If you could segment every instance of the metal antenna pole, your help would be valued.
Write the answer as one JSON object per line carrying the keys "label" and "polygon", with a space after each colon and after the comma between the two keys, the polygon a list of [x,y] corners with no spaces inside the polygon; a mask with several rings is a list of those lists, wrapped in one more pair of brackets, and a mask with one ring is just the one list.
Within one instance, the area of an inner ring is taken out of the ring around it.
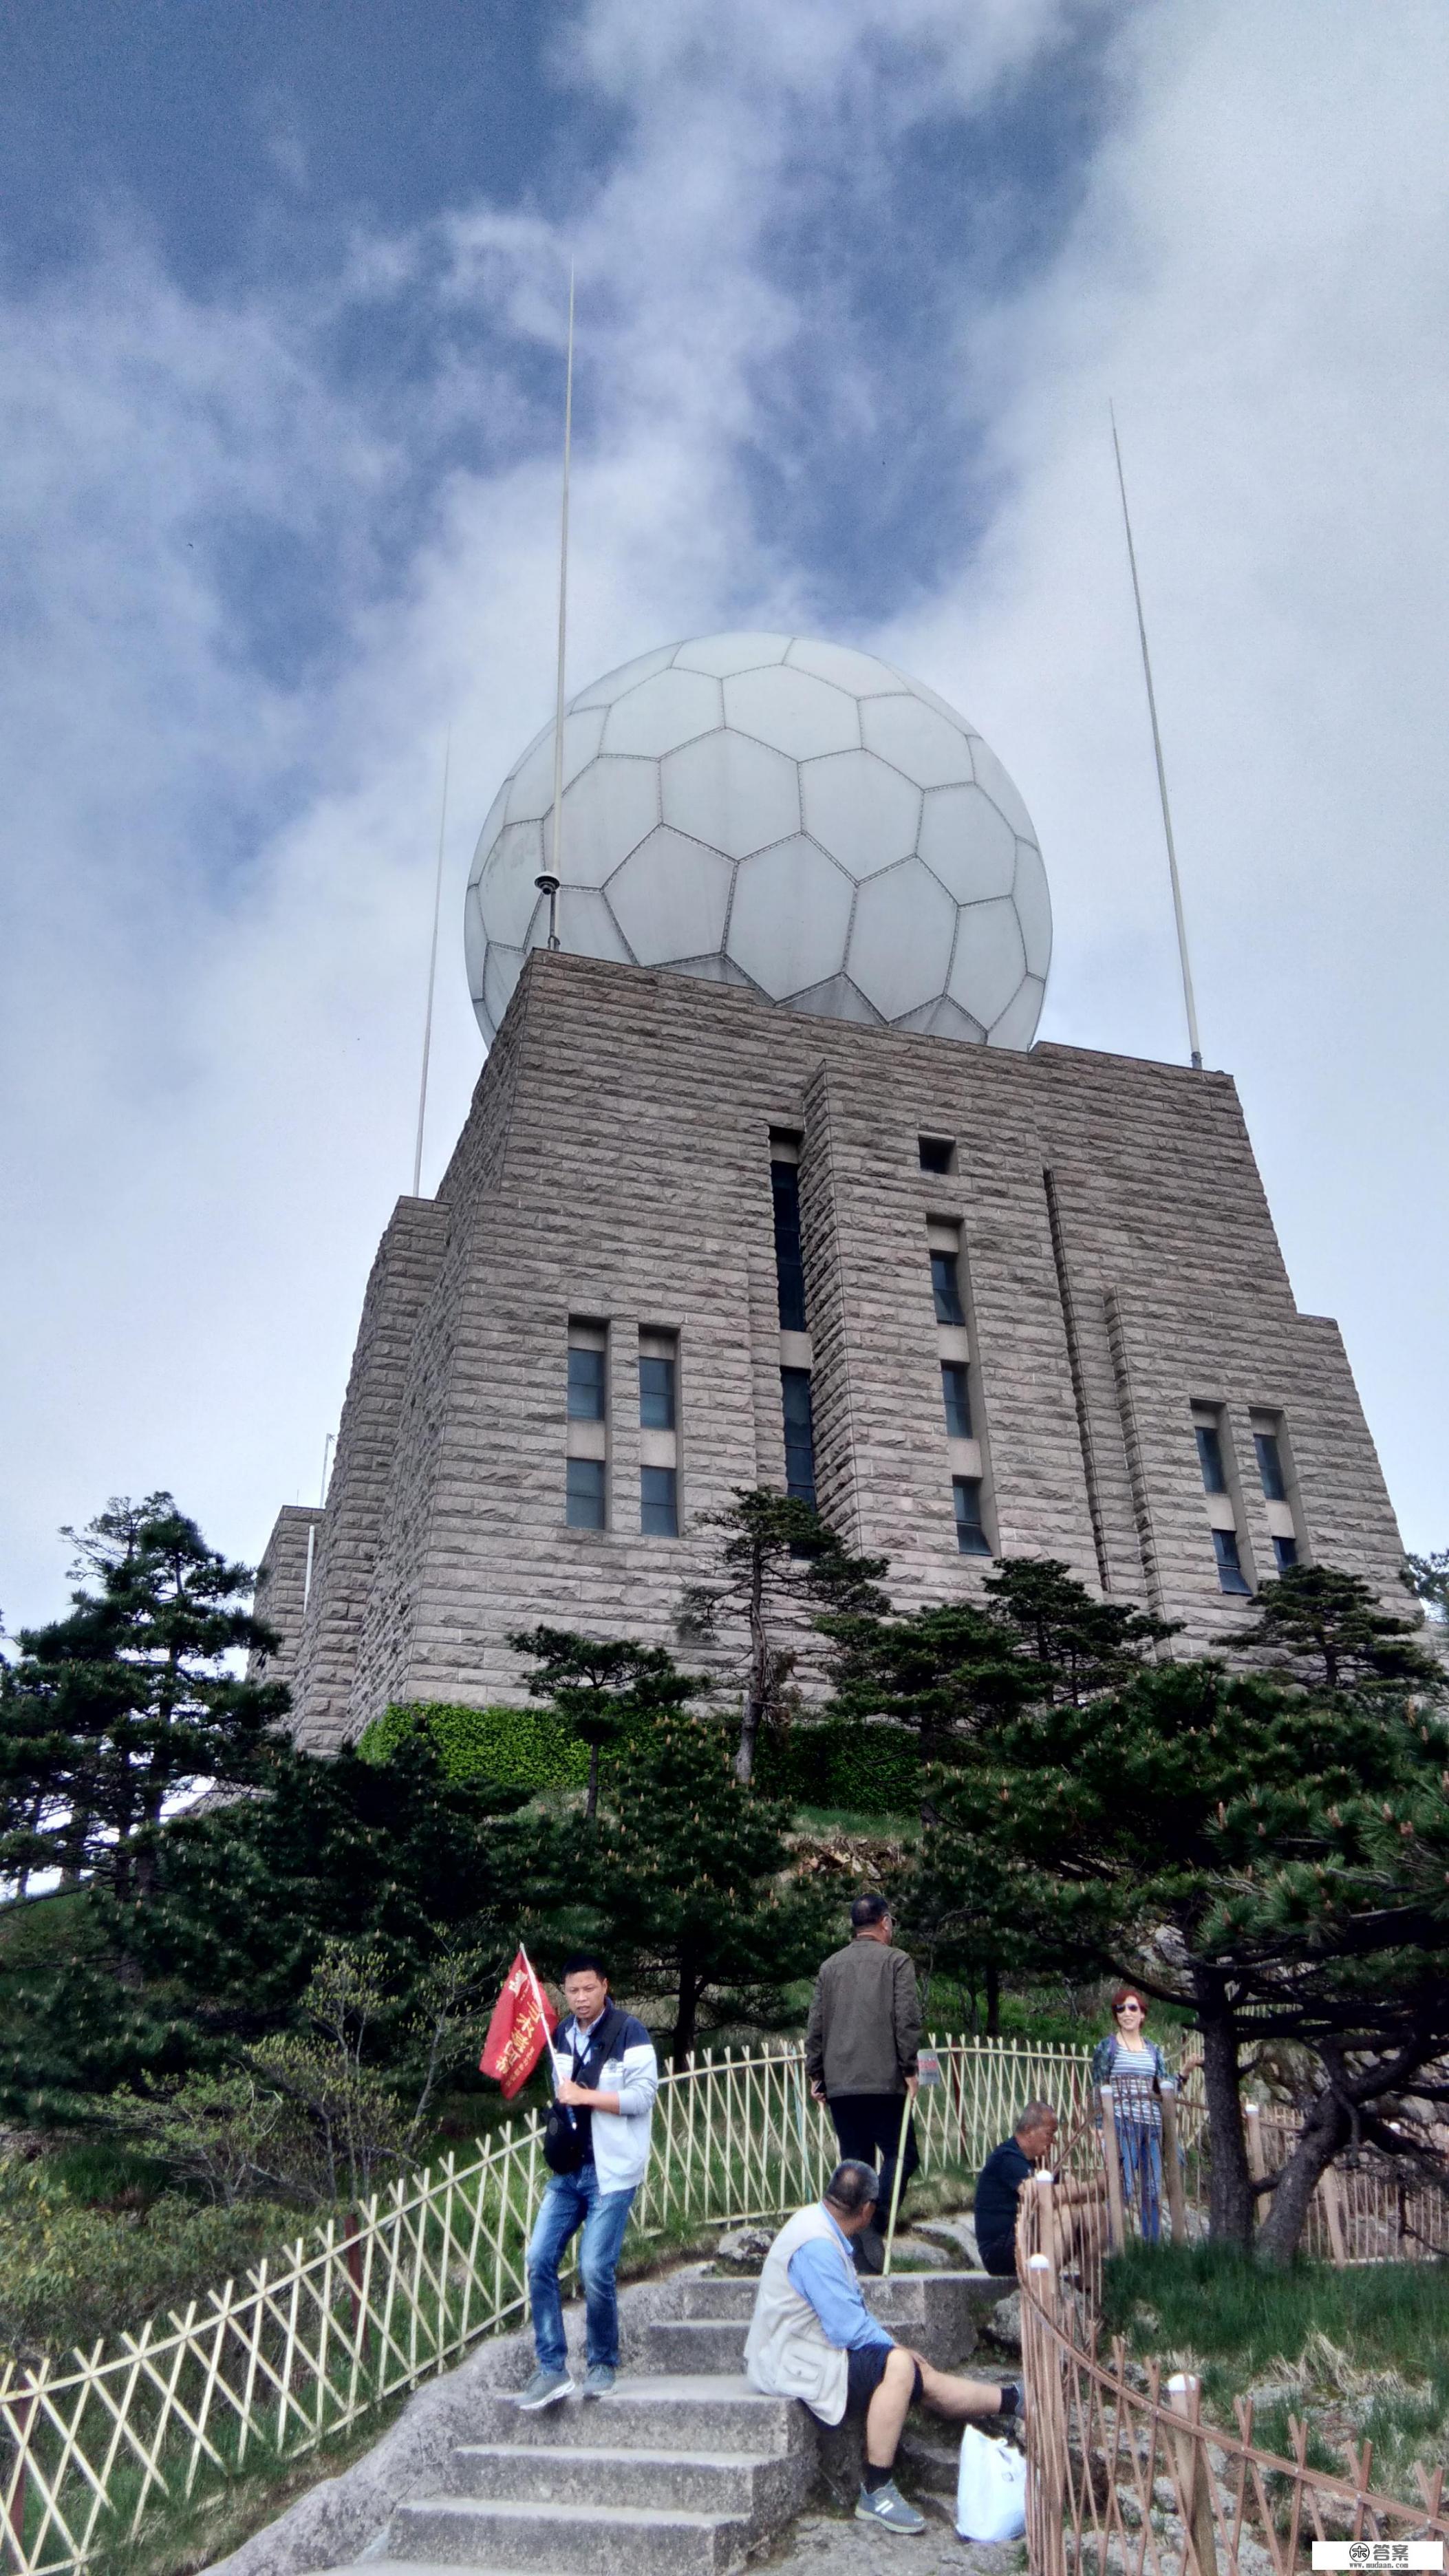
{"label": "metal antenna pole", "polygon": [[1180,958],[1192,1068],[1203,1069],[1181,887],[1171,821],[1168,794],[1138,572],[1114,407],[1109,404],[1115,459],[1120,490],[1161,803]]}
{"label": "metal antenna pole", "polygon": [[445,750],[430,958],[413,1175],[412,1196],[420,1196],[420,1183],[438,942],[451,741],[451,731],[449,727]]}
{"label": "metal antenna pole", "polygon": [[575,268],[571,261],[569,296],[560,550],[558,638],[552,818],[552,850],[550,864],[534,882],[549,898],[548,950],[558,951],[558,896],[561,874],[561,843],[564,724],[572,384],[574,338]]}

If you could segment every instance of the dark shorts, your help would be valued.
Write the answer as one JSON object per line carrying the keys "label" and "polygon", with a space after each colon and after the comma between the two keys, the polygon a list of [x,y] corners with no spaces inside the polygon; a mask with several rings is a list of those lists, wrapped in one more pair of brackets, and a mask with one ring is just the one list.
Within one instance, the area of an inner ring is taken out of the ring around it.
{"label": "dark shorts", "polygon": [[[874,2344],[850,2350],[847,2355],[848,2373],[846,2413],[848,2417],[865,2413],[882,2380],[886,2364],[894,2345]],[[914,2367],[913,2404],[921,2399],[923,2385],[919,2364]]]}
{"label": "dark shorts", "polygon": [[1014,2239],[1001,2244],[984,2244],[978,2238],[978,2247],[983,2267],[992,2276],[1015,2279],[1016,2275],[1016,2256]]}

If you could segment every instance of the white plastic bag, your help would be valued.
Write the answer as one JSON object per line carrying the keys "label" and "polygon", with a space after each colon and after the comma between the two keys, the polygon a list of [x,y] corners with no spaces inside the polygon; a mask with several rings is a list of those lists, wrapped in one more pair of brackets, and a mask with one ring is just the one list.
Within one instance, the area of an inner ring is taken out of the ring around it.
{"label": "white plastic bag", "polygon": [[969,2425],[962,2434],[955,2527],[962,2540],[991,2543],[1015,2540],[1025,2533],[1026,2458],[1012,2443],[992,2439]]}

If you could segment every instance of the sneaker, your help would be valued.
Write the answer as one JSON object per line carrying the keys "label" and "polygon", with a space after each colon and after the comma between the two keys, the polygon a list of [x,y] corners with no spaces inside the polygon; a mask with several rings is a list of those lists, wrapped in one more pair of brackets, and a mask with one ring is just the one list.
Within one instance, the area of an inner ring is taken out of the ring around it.
{"label": "sneaker", "polygon": [[614,2367],[603,2363],[590,2363],[581,2387],[583,2399],[597,2399],[609,2394],[614,2388],[617,2373]]}
{"label": "sneaker", "polygon": [[901,2496],[892,2480],[871,2493],[862,2485],[855,2510],[855,2518],[900,2534],[917,2535],[925,2529],[925,2518]]}
{"label": "sneaker", "polygon": [[520,2411],[538,2411],[574,2393],[575,2384],[566,2369],[553,2369],[540,2365],[516,2401]]}
{"label": "sneaker", "polygon": [[878,2229],[872,2225],[865,2228],[852,2240],[852,2257],[857,2274],[869,2277],[879,2276],[884,2272],[885,2242]]}

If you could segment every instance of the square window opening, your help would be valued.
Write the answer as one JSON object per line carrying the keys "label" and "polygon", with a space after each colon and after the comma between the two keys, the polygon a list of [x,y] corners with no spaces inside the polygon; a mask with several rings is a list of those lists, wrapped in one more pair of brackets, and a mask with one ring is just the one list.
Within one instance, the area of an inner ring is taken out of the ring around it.
{"label": "square window opening", "polygon": [[953,1493],[958,1549],[960,1553],[989,1556],[992,1552],[982,1517],[982,1479],[970,1477],[953,1478]]}
{"label": "square window opening", "polygon": [[1251,1589],[1242,1567],[1237,1532],[1227,1529],[1213,1529],[1212,1536],[1220,1588],[1226,1594],[1248,1596]]}
{"label": "square window opening", "polygon": [[942,1393],[948,1436],[955,1438],[972,1439],[973,1435],[969,1388],[969,1372],[966,1364],[942,1362],[941,1367]]}
{"label": "square window opening", "polygon": [[1272,1543],[1276,1570],[1280,1574],[1297,1566],[1299,1559],[1298,1544],[1295,1537],[1274,1535]]}
{"label": "square window opening", "polygon": [[1254,1432],[1254,1445],[1264,1497],[1268,1500],[1282,1502],[1288,1499],[1279,1439],[1276,1433]]}
{"label": "square window opening", "polygon": [[1204,1490],[1210,1494],[1222,1494],[1228,1491],[1220,1430],[1214,1425],[1195,1423],[1194,1428]]}
{"label": "square window opening", "polygon": [[946,1175],[954,1173],[957,1167],[955,1140],[922,1134],[918,1140],[919,1164],[921,1170],[929,1174]]}
{"label": "square window opening", "polygon": [[606,1417],[606,1353],[603,1349],[569,1347],[567,1410],[569,1419],[602,1422]]}
{"label": "square window opening", "polygon": [[642,1534],[678,1537],[677,1471],[670,1467],[644,1466],[641,1470],[641,1486],[640,1525]]}
{"label": "square window opening", "polygon": [[639,1362],[640,1428],[670,1431],[676,1429],[676,1361],[671,1357],[641,1354]]}
{"label": "square window opening", "polygon": [[566,1462],[566,1523],[571,1527],[601,1530],[606,1526],[606,1472],[603,1460],[569,1457]]}
{"label": "square window opening", "polygon": [[932,1285],[936,1320],[941,1324],[964,1327],[966,1319],[961,1296],[959,1273],[959,1258],[957,1253],[933,1250],[930,1255]]}

